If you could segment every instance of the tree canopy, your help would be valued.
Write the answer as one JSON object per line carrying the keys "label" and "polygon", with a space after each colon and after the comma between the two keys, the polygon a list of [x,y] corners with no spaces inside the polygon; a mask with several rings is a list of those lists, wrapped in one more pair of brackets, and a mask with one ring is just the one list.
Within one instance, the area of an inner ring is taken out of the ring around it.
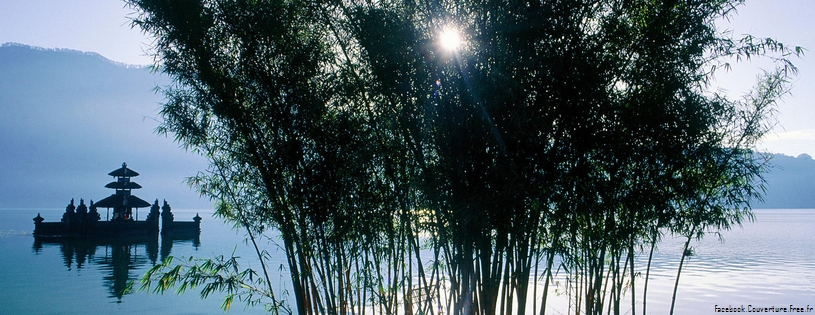
{"label": "tree canopy", "polygon": [[[751,218],[750,201],[761,195],[764,157],[751,149],[770,126],[775,102],[787,92],[787,78],[796,71],[789,58],[803,52],[772,40],[734,39],[715,27],[716,20],[731,15],[742,1],[675,0],[489,1],[131,0],[127,2],[140,11],[133,23],[155,36],[154,53],[159,68],[176,80],[165,89],[162,132],[173,134],[180,143],[208,157],[212,167],[190,180],[202,193],[218,201],[217,215],[245,230],[262,262],[267,258],[262,241],[279,236],[286,253],[291,289],[289,298],[274,290],[268,269],[240,271],[233,259],[212,260],[185,268],[158,265],[144,279],[162,291],[177,283],[205,286],[204,293],[222,290],[245,301],[265,304],[270,311],[302,314],[423,313],[476,314],[544,313],[555,260],[573,279],[574,312],[589,314],[637,312],[634,257],[667,233],[696,239],[711,229],[727,228]],[[778,61],[778,68],[767,72],[752,93],[736,101],[710,91],[710,77],[730,60],[767,56]],[[458,34],[459,45],[441,43],[441,34]],[[631,307],[620,305],[630,282]]]}

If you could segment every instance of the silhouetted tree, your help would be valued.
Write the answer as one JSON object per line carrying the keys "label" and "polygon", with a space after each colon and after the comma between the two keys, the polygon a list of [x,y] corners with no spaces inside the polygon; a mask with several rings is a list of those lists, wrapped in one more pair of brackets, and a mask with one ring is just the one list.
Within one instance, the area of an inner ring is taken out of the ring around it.
{"label": "silhouetted tree", "polygon": [[[728,228],[750,217],[749,200],[760,193],[762,163],[750,149],[765,131],[775,100],[786,92],[785,79],[795,70],[787,58],[800,53],[772,40],[732,40],[716,30],[714,20],[730,14],[741,1],[437,1],[427,2],[393,1],[362,2],[257,0],[128,0],[140,13],[133,22],[156,37],[154,51],[159,68],[176,80],[167,88],[161,132],[173,133],[182,144],[209,157],[212,167],[190,180],[200,191],[218,201],[217,214],[245,230],[263,264],[260,272],[239,269],[236,259],[209,260],[184,268],[161,264],[145,276],[145,285],[164,290],[177,283],[187,286],[204,285],[204,293],[222,290],[239,297],[253,304],[265,298],[271,311],[293,311],[272,285],[260,240],[280,234],[297,314],[398,313],[503,314],[545,311],[548,288],[556,256],[569,273],[576,314],[624,313],[621,303],[626,282],[635,296],[635,257],[647,243],[653,248],[663,232],[698,238],[707,228]],[[734,102],[709,92],[709,78],[725,59],[772,55],[781,64],[746,102]],[[438,41],[442,32],[457,32],[462,45],[448,48]],[[538,272],[542,261],[545,286],[538,299]]]}

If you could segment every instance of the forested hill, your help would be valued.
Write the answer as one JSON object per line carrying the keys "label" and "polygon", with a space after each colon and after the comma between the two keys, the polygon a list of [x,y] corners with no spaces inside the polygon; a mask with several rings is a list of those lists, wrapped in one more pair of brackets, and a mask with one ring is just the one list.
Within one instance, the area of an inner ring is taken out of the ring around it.
{"label": "forested hill", "polygon": [[141,174],[133,180],[145,187],[134,194],[148,201],[167,199],[174,208],[192,208],[209,207],[209,202],[201,199],[182,180],[207,166],[204,159],[182,149],[170,138],[157,135],[153,130],[158,126],[157,113],[163,97],[155,93],[155,87],[168,84],[169,80],[145,67],[128,66],[111,61],[97,54],[68,50],[43,49],[19,44],[3,44],[0,48],[0,153],[0,208],[61,208],[66,206],[72,197],[98,200],[114,192],[103,187],[113,179],[107,173],[120,167],[123,162]]}
{"label": "forested hill", "polygon": [[[182,150],[171,139],[154,134],[154,129],[158,126],[157,113],[162,97],[154,92],[154,88],[169,83],[168,79],[152,72],[146,67],[127,66],[113,62],[97,54],[68,50],[51,50],[16,44],[0,45],[0,173],[0,208],[63,208],[71,198],[101,199],[112,192],[103,186],[112,179],[105,174],[125,163],[142,175],[133,179],[145,188],[134,193],[146,200],[167,199],[174,207],[191,208],[208,206],[209,202],[200,198],[181,181],[206,167],[206,161],[200,157]],[[755,204],[755,208],[815,208],[815,161],[808,155],[793,157],[778,154],[772,161],[773,167],[766,176],[768,182],[765,202]]]}
{"label": "forested hill", "polygon": [[764,203],[758,203],[753,206],[756,208],[768,208],[772,209],[791,208],[815,208],[815,162],[810,155],[804,154],[794,157],[776,153],[771,161],[772,167],[766,175],[767,185],[767,191]]}

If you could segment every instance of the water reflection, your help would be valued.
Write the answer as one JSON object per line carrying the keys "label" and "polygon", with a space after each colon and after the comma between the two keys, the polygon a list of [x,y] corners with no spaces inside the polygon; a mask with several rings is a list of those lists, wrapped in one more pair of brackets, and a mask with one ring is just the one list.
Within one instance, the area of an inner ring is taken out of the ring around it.
{"label": "water reflection", "polygon": [[68,270],[92,268],[103,274],[102,281],[108,292],[108,298],[116,299],[116,303],[121,303],[123,296],[129,293],[128,288],[130,284],[139,281],[144,270],[162,261],[170,256],[174,245],[191,244],[196,251],[200,245],[200,238],[197,234],[192,236],[170,236],[123,239],[87,239],[65,238],[43,238],[35,237],[33,249],[36,254],[42,253],[45,248],[58,246],[63,260],[63,264]]}

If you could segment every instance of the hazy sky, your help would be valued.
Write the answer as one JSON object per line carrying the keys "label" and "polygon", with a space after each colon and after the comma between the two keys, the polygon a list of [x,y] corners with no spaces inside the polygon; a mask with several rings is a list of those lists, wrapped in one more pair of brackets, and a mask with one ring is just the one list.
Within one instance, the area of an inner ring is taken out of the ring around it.
{"label": "hazy sky", "polygon": [[[112,0],[1,0],[0,5],[0,43],[13,42],[49,48],[64,48],[96,52],[112,60],[130,64],[149,64],[153,61],[144,53],[151,43],[151,39],[129,25],[133,13],[122,1]],[[734,31],[735,35],[750,33],[758,37],[773,37],[789,45],[801,46],[810,50],[803,59],[794,61],[801,71],[794,81],[793,93],[780,104],[778,118],[780,125],[775,132],[767,137],[761,146],[769,151],[796,156],[804,152],[815,156],[815,90],[815,67],[813,59],[815,50],[815,0],[747,0],[746,5],[739,8],[739,14],[733,17],[730,24],[721,26]],[[718,75],[715,83],[735,95],[749,89],[754,83],[755,74],[758,68],[770,66],[765,63],[750,63],[733,72]]]}

